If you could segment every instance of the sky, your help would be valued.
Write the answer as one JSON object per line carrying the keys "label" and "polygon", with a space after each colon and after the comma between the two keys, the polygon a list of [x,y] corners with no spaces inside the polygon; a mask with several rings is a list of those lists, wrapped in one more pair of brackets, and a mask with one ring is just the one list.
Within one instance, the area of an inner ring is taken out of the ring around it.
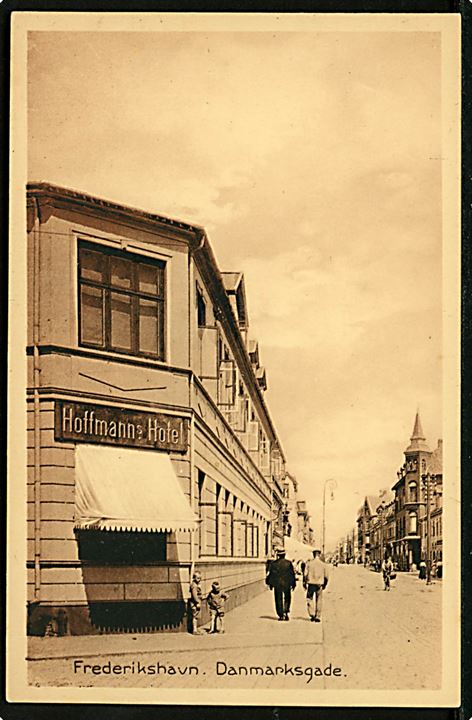
{"label": "sky", "polygon": [[311,513],[316,538],[320,541],[322,496],[326,480],[334,479],[333,501],[327,492],[326,543],[328,548],[353,528],[364,497],[394,485],[419,407],[424,431],[432,450],[442,435],[441,378],[442,259],[441,254],[441,49],[439,32],[54,32],[29,32],[28,61],[28,179],[53,183],[205,226],[221,270],[244,272],[251,337],[257,339],[268,382],[266,399],[292,474]]}

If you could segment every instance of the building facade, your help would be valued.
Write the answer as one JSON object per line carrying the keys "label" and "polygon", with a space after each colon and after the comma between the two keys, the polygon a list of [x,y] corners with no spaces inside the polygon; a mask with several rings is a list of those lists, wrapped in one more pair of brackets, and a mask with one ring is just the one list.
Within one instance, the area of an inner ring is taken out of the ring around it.
{"label": "building facade", "polygon": [[[392,558],[398,570],[405,571],[417,568],[421,559],[442,571],[443,544],[442,523],[442,440],[438,440],[438,445],[434,452],[430,450],[424,435],[419,414],[417,412],[410,442],[404,453],[406,459],[397,473],[397,480],[391,491],[383,490],[377,496],[366,496],[357,516],[357,561],[365,565],[374,565],[379,568],[384,558],[388,556]],[[430,512],[429,514],[430,540],[428,544],[428,516],[427,509],[428,483]]]}
{"label": "building facade", "polygon": [[285,457],[264,399],[266,376],[259,364],[257,344],[250,341],[243,275],[220,272],[203,228],[47,184],[32,183],[27,190],[28,272],[27,411],[28,433],[28,631],[41,635],[51,618],[58,617],[70,633],[185,629],[189,579],[196,568],[202,573],[204,594],[216,578],[230,594],[230,606],[240,604],[264,589],[265,559],[283,533]]}
{"label": "building facade", "polygon": [[421,558],[428,562],[428,526],[426,509],[427,505],[427,491],[426,480],[429,479],[430,525],[430,539],[429,550],[431,567],[435,569],[434,575],[442,578],[443,546],[442,520],[443,512],[442,460],[442,441],[441,438],[431,456],[429,463],[422,468],[422,483],[424,510],[420,523],[421,551]]}
{"label": "building facade", "polygon": [[[410,442],[404,453],[405,459],[397,474],[398,480],[392,488],[395,494],[395,525],[394,560],[400,570],[409,570],[414,567],[418,567],[419,562],[427,557],[425,549],[427,532],[426,523],[427,514],[426,509],[426,487],[425,483],[426,473],[433,477],[430,484],[442,487],[442,440],[439,441],[437,450],[431,451],[426,441],[423,431],[419,414],[417,412]],[[431,489],[430,506],[433,507],[433,488]]]}
{"label": "building facade", "polygon": [[382,490],[375,502],[372,498],[372,506],[375,506],[375,512],[371,519],[370,544],[370,563],[379,568],[386,556],[393,557],[393,552],[395,533],[395,519],[394,496],[392,492],[386,490]]}
{"label": "building facade", "polygon": [[297,536],[300,541],[311,546],[315,541],[315,533],[311,523],[311,518],[308,510],[306,500],[297,500],[296,504],[297,520]]}
{"label": "building facade", "polygon": [[377,509],[379,497],[374,496],[366,496],[357,516],[357,559],[359,563],[366,565],[370,564],[371,556],[371,547],[372,533],[376,525]]}

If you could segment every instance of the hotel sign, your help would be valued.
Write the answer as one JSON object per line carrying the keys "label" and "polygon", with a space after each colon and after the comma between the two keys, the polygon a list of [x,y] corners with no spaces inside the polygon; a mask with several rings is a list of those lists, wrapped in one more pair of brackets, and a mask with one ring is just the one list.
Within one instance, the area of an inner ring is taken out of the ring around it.
{"label": "hotel sign", "polygon": [[148,448],[165,451],[186,452],[188,445],[188,418],[160,413],[139,412],[117,407],[85,404],[65,401],[55,401],[55,439],[59,441],[95,443]]}

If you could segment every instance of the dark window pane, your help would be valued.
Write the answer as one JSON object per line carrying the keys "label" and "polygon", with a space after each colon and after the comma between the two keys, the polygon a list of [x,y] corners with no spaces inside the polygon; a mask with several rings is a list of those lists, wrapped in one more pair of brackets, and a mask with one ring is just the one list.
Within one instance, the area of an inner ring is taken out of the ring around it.
{"label": "dark window pane", "polygon": [[163,360],[164,356],[164,342],[165,338],[164,317],[164,302],[160,302],[158,305],[158,335],[159,351],[159,355]]}
{"label": "dark window pane", "polygon": [[75,533],[78,541],[79,558],[88,564],[102,566],[122,564],[138,566],[143,563],[156,562],[162,562],[166,560],[166,533],[152,533],[84,530],[80,530]]}
{"label": "dark window pane", "polygon": [[141,299],[139,302],[139,352],[158,354],[159,350],[158,343],[158,334],[159,330],[158,321],[158,304],[152,301]]}
{"label": "dark window pane", "polygon": [[105,282],[105,259],[104,254],[83,248],[80,251],[80,274],[82,279],[90,280],[94,282],[101,283]]}
{"label": "dark window pane", "polygon": [[206,304],[203,296],[201,292],[197,289],[197,319],[199,327],[205,327],[206,323]]}
{"label": "dark window pane", "polygon": [[158,296],[162,296],[163,292],[163,273],[162,269],[154,266],[139,264],[138,267],[138,290],[141,292]]}
{"label": "dark window pane", "polygon": [[81,342],[103,346],[103,290],[97,288],[86,286],[81,286]]}
{"label": "dark window pane", "polygon": [[111,293],[111,343],[113,347],[129,350],[131,349],[131,298],[126,295],[115,293]]}
{"label": "dark window pane", "polygon": [[[79,295],[81,315],[80,340],[89,345],[128,352],[152,355],[159,358],[164,358],[164,336],[165,263],[148,261],[121,252],[113,253],[108,250],[102,251],[98,245],[96,251],[83,244],[79,249],[80,284]],[[97,284],[104,288],[92,288]]]}
{"label": "dark window pane", "polygon": [[111,256],[111,285],[125,289],[132,289],[132,276],[133,266],[132,262],[121,258]]}

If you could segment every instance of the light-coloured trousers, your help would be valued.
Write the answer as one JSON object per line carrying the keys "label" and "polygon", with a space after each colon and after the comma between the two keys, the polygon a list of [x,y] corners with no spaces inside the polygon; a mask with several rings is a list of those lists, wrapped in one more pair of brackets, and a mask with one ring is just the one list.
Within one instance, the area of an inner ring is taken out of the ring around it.
{"label": "light-coloured trousers", "polygon": [[308,584],[307,589],[307,606],[310,617],[320,618],[321,614],[322,604],[323,586],[318,584]]}

